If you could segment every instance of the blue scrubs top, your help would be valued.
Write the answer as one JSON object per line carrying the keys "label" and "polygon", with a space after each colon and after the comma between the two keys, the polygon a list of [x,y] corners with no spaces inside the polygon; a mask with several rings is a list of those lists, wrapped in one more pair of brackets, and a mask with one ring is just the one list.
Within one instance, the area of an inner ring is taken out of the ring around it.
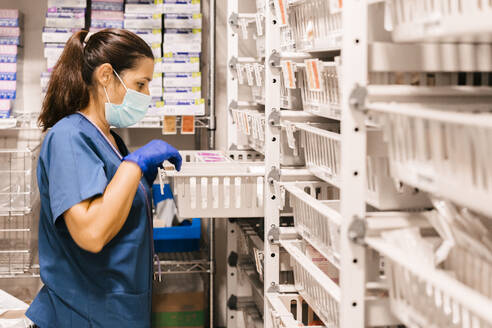
{"label": "blue scrubs top", "polygon": [[41,149],[37,171],[37,176],[41,200],[41,208],[39,226],[39,254],[41,277],[44,285],[28,310],[26,315],[41,328],[58,327],[150,327],[151,307],[152,259],[152,240],[150,214],[149,185],[142,179],[127,219],[120,232],[97,254],[85,251],[76,244],[69,233],[63,217],[64,212],[82,201],[102,194],[116,172],[121,162],[122,155],[128,152],[121,139],[113,133],[118,145],[119,150],[115,149],[102,132],[81,113],[76,113],[61,120],[48,132]]}

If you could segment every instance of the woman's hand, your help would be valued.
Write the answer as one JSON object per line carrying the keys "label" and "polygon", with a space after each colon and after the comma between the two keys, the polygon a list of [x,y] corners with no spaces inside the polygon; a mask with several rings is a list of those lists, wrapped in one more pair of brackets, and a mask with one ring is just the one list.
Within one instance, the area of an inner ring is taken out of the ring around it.
{"label": "woman's hand", "polygon": [[172,163],[178,171],[181,169],[182,159],[178,151],[172,146],[161,140],[152,140],[152,141],[127,156],[122,160],[136,163],[141,169],[143,174],[150,185],[152,185],[156,177],[158,167],[166,160]]}

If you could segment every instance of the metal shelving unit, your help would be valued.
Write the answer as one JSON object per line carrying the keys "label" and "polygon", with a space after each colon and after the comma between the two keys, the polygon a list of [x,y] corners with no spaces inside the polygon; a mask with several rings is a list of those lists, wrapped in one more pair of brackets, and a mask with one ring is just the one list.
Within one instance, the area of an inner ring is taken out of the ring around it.
{"label": "metal shelving unit", "polygon": [[[186,163],[181,172],[167,172],[175,185],[180,213],[187,218],[202,212],[229,219],[227,226],[227,297],[230,302],[227,314],[227,327],[256,327],[261,316],[264,327],[299,327],[317,323],[326,327],[360,328],[371,326],[451,327],[491,327],[492,321],[487,311],[492,305],[491,285],[490,210],[486,201],[490,196],[490,145],[492,84],[491,44],[444,43],[451,34],[456,40],[474,33],[468,25],[448,30],[445,15],[432,18],[442,24],[442,31],[419,36],[420,43],[400,43],[391,41],[411,41],[411,36],[402,36],[403,22],[390,27],[388,14],[411,18],[429,6],[445,3],[439,0],[419,1],[374,0],[358,1],[292,0],[257,1],[257,13],[239,13],[239,0],[228,0],[228,64],[229,144],[232,149],[252,148],[264,155],[264,162],[258,162]],[[487,2],[444,1],[453,11],[461,7],[463,17],[475,16],[478,2],[482,11],[490,10]],[[256,40],[256,56],[242,56],[239,50],[240,39]],[[291,306],[294,299],[310,308],[312,315],[306,319]],[[263,224],[263,239],[247,220],[253,216]],[[292,267],[293,281],[284,278],[286,258]],[[488,27],[479,24],[485,41],[492,33]],[[293,226],[285,227],[280,222],[293,215]],[[295,95],[300,95],[301,103],[295,104]],[[418,33],[419,20],[414,26]]]}

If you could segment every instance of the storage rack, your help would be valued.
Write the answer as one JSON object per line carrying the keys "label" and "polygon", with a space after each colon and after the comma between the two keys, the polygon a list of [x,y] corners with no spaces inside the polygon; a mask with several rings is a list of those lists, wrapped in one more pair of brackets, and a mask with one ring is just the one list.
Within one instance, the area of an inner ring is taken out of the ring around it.
{"label": "storage rack", "polygon": [[[228,73],[229,145],[249,147],[264,153],[264,245],[262,260],[264,291],[264,327],[298,327],[300,319],[279,301],[288,295],[280,278],[280,250],[288,251],[294,270],[294,288],[327,327],[354,327],[406,325],[412,327],[488,327],[492,326],[490,284],[491,254],[478,245],[477,237],[437,218],[449,214],[435,199],[444,199],[458,205],[448,205],[447,210],[465,217],[462,207],[490,217],[489,152],[491,83],[491,27],[489,21],[492,7],[488,1],[393,0],[343,1],[313,0],[300,1],[292,0],[257,1],[257,13],[240,13],[238,0],[228,0],[228,35],[229,69]],[[387,233],[399,233],[412,228],[423,231],[435,229],[441,239],[454,244],[442,265],[448,272],[428,266],[401,246],[387,241]],[[296,68],[290,71],[301,90],[303,111],[339,122],[340,128],[312,126],[321,119],[311,119],[307,122],[285,123],[285,70],[280,68],[287,61]],[[282,145],[295,132],[300,132],[299,144],[289,148],[303,154],[309,173],[295,182],[285,182]],[[311,245],[339,269],[339,285],[306,256],[305,245]],[[328,185],[338,187],[340,195],[310,193],[297,183],[312,180],[312,174]],[[243,288],[237,277],[241,270],[230,254],[228,270],[228,298]],[[242,218],[228,222],[228,252],[237,254]],[[241,57],[238,50],[240,39],[255,34],[257,57]],[[241,306],[228,310],[228,327],[255,327],[246,320],[240,320]],[[295,230],[280,227],[281,207],[292,206]],[[240,99],[244,86],[251,88],[251,99]],[[312,68],[306,59],[319,59]],[[310,80],[314,77],[321,81],[320,86]],[[249,314],[252,300],[244,308]]]}

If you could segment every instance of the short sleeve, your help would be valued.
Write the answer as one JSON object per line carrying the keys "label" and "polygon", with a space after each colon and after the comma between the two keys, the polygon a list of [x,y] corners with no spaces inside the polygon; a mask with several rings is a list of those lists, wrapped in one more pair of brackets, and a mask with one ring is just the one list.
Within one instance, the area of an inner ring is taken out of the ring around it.
{"label": "short sleeve", "polygon": [[105,173],[103,160],[99,157],[96,148],[89,138],[76,129],[62,129],[48,135],[49,140],[46,145],[46,151],[41,155],[46,158],[41,158],[45,163],[46,172],[48,176],[50,204],[54,222],[66,211],[75,205],[85,200],[98,195],[102,195],[108,183],[107,177]]}

